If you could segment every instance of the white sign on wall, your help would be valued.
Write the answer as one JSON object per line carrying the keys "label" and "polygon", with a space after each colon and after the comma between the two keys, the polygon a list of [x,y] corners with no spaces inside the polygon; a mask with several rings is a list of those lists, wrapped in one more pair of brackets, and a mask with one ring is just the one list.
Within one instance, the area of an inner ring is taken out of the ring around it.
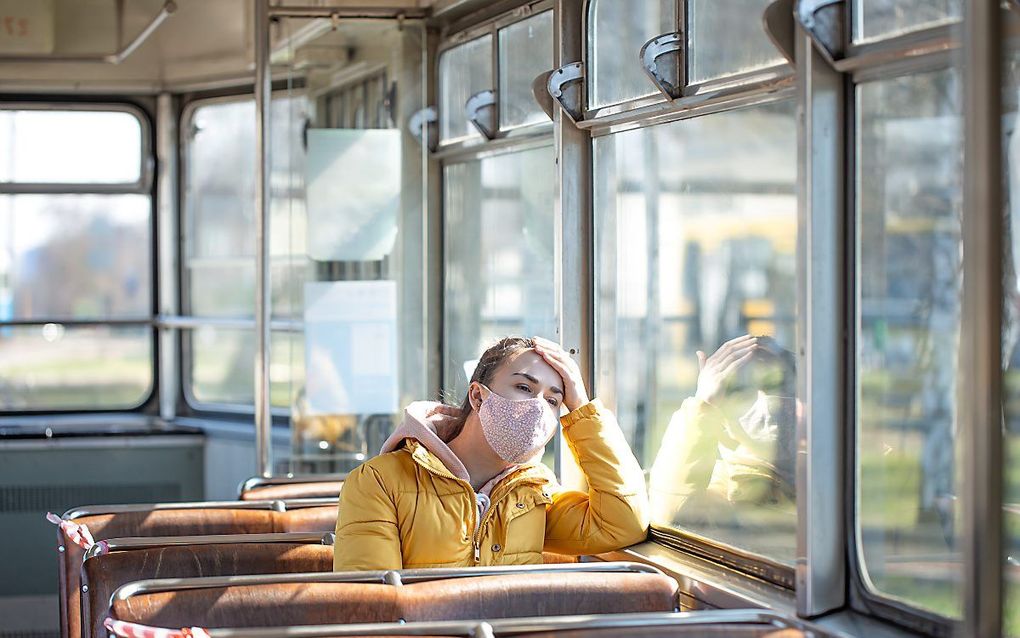
{"label": "white sign on wall", "polygon": [[27,53],[48,54],[54,51],[54,33],[55,27],[54,0],[0,0],[0,53]]}
{"label": "white sign on wall", "polygon": [[305,305],[304,309],[306,372],[306,393],[309,415],[392,414],[398,411],[397,314],[397,290],[395,281],[340,281],[336,282],[312,282],[305,285]]}

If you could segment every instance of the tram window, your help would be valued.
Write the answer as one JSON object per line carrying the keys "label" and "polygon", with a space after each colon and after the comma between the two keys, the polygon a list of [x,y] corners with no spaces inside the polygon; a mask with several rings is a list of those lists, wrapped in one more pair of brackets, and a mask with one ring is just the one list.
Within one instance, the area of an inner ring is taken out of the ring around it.
{"label": "tram window", "polygon": [[476,93],[494,88],[492,52],[492,35],[485,35],[445,51],[440,57],[439,68],[439,87],[440,137],[443,142],[458,141],[474,138],[479,140],[481,136],[467,118],[465,108],[468,99]]}
{"label": "tram window", "polygon": [[[183,216],[183,309],[185,314],[201,318],[254,319],[255,288],[254,225],[254,104],[251,98],[209,101],[193,107],[183,129],[189,133],[185,146]],[[303,227],[305,212],[302,185],[303,164],[302,145],[291,143],[291,138],[300,135],[304,97],[274,97],[270,127],[274,148],[271,185],[271,226],[277,229],[270,244],[271,302],[274,319],[301,317],[301,289],[309,274]],[[185,395],[194,406],[252,405],[251,370],[254,363],[254,329],[224,329],[210,325],[184,332]],[[298,338],[274,330],[271,369],[271,396],[274,407],[288,407],[291,403],[289,379],[303,373],[304,361]]]}
{"label": "tram window", "polygon": [[[15,411],[130,409],[142,404],[151,393],[153,384],[152,313],[152,205],[142,177],[142,157],[147,147],[140,118],[127,110],[21,109],[0,111],[0,181],[19,184],[19,194],[0,195],[0,410]],[[95,194],[116,185],[121,194]],[[138,325],[109,325],[107,321],[133,321]],[[2,325],[11,320],[33,322],[28,325]],[[89,325],[69,325],[66,320],[87,321]]]}
{"label": "tram window", "polygon": [[135,114],[125,111],[99,110],[25,110],[0,110],[0,161],[0,182],[30,184],[133,184],[141,182],[143,142],[141,121]]}
{"label": "tram window", "polygon": [[676,0],[645,0],[637,3],[632,0],[591,0],[588,12],[588,29],[589,107],[596,108],[613,105],[632,99],[656,94],[656,89],[642,69],[638,56],[643,45],[655,36],[677,30],[677,15]]}
{"label": "tram window", "polygon": [[[795,557],[794,437],[796,424],[794,341],[796,296],[796,133],[793,104],[784,102],[595,138],[596,282],[596,383],[598,394],[612,405],[637,456],[650,475],[653,526],[668,533],[688,533],[790,565]],[[699,350],[711,357],[725,343],[743,335],[760,336],[760,349],[741,369],[717,376],[720,384],[712,396],[699,394]]]}
{"label": "tram window", "polygon": [[762,25],[762,14],[772,0],[693,0],[689,4],[689,32],[688,45],[691,82],[698,82],[776,65],[784,61],[776,48],[769,40]]}
{"label": "tram window", "polygon": [[955,423],[961,291],[962,144],[958,78],[954,72],[943,70],[868,82],[857,86],[857,336],[856,341],[857,503],[858,549],[868,584],[876,591],[946,616],[960,616],[962,602],[956,530],[960,510],[955,483]]}
{"label": "tram window", "polygon": [[553,11],[547,11],[499,30],[500,128],[507,129],[550,121],[534,100],[531,88],[533,80],[539,75],[551,69],[553,65]]}
{"label": "tram window", "polygon": [[511,334],[554,338],[557,330],[554,296],[554,214],[549,202],[554,198],[554,153],[550,146],[447,165],[445,169],[445,291],[445,364],[444,369],[445,389],[457,400],[463,397],[477,355],[498,338]]}
{"label": "tram window", "polygon": [[961,18],[963,4],[962,0],[854,0],[852,9],[853,15],[853,30],[855,42],[866,42],[938,25]]}

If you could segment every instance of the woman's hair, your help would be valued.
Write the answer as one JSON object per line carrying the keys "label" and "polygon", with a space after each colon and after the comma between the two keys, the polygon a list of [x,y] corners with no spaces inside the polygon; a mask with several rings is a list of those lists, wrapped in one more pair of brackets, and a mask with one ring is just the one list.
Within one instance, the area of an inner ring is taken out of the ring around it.
{"label": "woman's hair", "polygon": [[[534,340],[529,338],[511,336],[500,340],[483,352],[478,361],[470,380],[471,383],[476,382],[488,386],[499,367],[510,357],[526,350],[534,348],[536,344]],[[459,435],[473,409],[468,391],[465,395],[460,407],[461,413],[456,424],[450,430],[447,440],[451,440]]]}

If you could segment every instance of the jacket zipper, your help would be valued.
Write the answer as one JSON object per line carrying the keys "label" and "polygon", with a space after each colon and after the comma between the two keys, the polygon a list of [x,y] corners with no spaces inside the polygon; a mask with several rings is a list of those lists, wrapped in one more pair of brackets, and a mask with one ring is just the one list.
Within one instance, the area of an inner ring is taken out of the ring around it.
{"label": "jacket zipper", "polygon": [[[480,536],[483,523],[488,519],[489,513],[487,512],[484,518],[479,518],[477,512],[477,501],[473,487],[467,481],[455,476],[451,473],[444,473],[423,463],[415,459],[416,463],[432,474],[457,481],[466,486],[470,493],[474,505],[473,510],[474,531],[473,536],[474,561],[476,565],[480,563]],[[496,504],[502,501],[510,494],[512,487],[516,487],[516,484],[528,482],[528,478],[522,478],[517,481],[512,481],[507,484],[506,491],[497,501],[490,501],[489,512],[493,511]]]}

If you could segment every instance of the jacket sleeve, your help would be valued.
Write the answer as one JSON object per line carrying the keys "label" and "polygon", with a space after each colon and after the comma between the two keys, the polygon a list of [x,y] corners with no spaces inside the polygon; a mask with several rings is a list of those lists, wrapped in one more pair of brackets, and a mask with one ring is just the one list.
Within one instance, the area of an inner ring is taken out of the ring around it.
{"label": "jacket sleeve", "polygon": [[345,481],[340,495],[333,564],[334,571],[401,569],[402,565],[401,547],[394,503],[378,471],[366,463],[351,472]]}
{"label": "jacket sleeve", "polygon": [[566,554],[596,554],[615,550],[646,540],[648,525],[648,505],[644,475],[613,415],[597,399],[561,418],[564,436],[588,483],[588,492],[562,491],[554,495],[547,511],[545,548],[549,551]]}
{"label": "jacket sleeve", "polygon": [[720,411],[712,405],[690,397],[672,416],[650,474],[650,500],[653,520],[669,523],[675,520],[678,513],[692,496],[703,493],[708,487],[718,460],[720,442],[732,448],[735,444],[726,433],[725,419]]}

